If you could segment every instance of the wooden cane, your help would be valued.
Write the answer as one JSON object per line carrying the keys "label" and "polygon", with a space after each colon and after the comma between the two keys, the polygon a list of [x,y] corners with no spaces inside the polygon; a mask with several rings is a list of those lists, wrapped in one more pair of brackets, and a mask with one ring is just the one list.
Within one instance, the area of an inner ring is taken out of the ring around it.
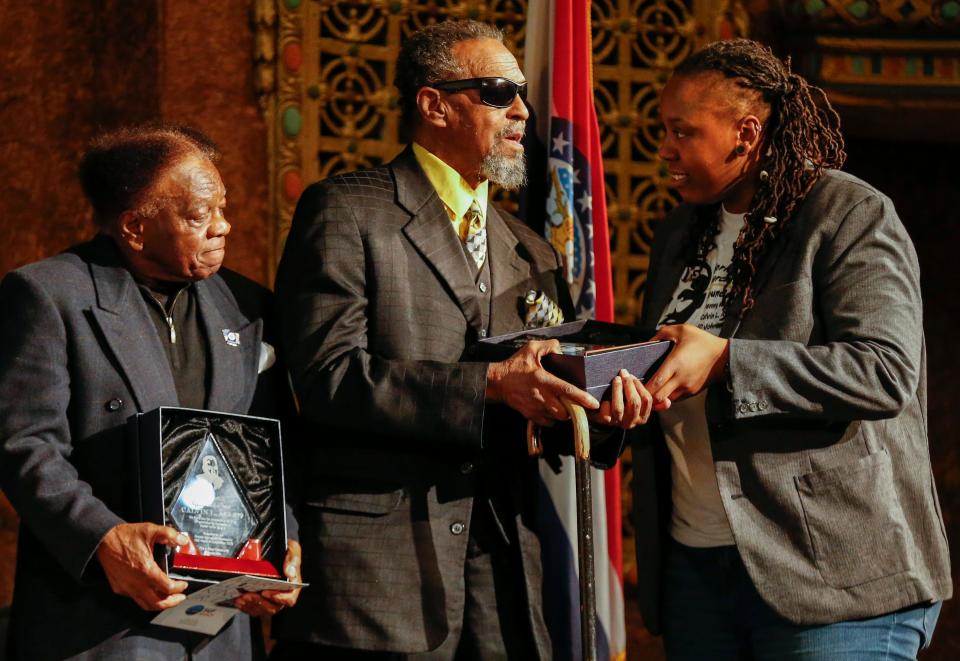
{"label": "wooden cane", "polygon": [[[586,661],[596,661],[596,605],[595,596],[592,488],[589,458],[590,452],[590,439],[588,422],[584,408],[563,398],[563,402],[573,424],[577,518],[581,630],[582,658]],[[540,456],[543,451],[540,435],[540,427],[528,420],[527,433],[528,452],[533,456]]]}

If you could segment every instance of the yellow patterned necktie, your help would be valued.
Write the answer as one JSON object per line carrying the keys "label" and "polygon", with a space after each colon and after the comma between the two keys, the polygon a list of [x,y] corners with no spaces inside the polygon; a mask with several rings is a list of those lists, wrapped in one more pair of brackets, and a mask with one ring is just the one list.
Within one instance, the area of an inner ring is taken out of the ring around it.
{"label": "yellow patterned necktie", "polygon": [[474,199],[470,207],[464,215],[464,221],[461,228],[461,239],[477,265],[478,269],[482,268],[486,257],[487,247],[485,221],[478,202]]}

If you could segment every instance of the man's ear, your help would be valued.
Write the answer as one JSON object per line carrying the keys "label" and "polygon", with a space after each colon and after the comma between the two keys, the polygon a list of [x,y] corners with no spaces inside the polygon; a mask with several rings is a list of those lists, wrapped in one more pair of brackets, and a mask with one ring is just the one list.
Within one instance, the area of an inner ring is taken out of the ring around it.
{"label": "man's ear", "polygon": [[418,90],[416,97],[416,104],[423,122],[438,127],[447,127],[447,106],[443,103],[441,94],[438,90],[428,87],[423,87]]}
{"label": "man's ear", "polygon": [[128,210],[121,213],[117,221],[116,226],[119,240],[128,246],[132,250],[138,252],[142,251],[144,246],[144,217],[136,211]]}
{"label": "man's ear", "polygon": [[745,149],[744,153],[747,154],[760,146],[762,130],[762,123],[756,115],[748,115],[740,120],[738,131],[738,144],[743,145]]}

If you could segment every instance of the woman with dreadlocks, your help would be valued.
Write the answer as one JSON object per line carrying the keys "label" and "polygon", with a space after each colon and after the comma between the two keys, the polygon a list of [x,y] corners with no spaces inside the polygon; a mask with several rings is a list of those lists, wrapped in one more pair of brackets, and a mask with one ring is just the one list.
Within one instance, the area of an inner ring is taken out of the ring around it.
{"label": "woman with dreadlocks", "polygon": [[665,133],[659,153],[683,202],[660,226],[655,237],[641,322],[677,345],[647,386],[661,413],[634,444],[634,502],[641,607],[649,629],[663,632],[669,659],[762,659],[913,658],[929,641],[941,601],[951,595],[948,549],[930,465],[925,423],[926,383],[918,266],[914,248],[889,199],[864,182],[839,171],[845,157],[838,117],[823,94],[755,41],[737,40],[713,44],[682,63],[662,92],[661,109]]}

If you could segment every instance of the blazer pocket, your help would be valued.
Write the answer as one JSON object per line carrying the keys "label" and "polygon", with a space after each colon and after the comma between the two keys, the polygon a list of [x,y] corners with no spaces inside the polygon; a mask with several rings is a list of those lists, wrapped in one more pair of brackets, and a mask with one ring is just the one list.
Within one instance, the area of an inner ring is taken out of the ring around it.
{"label": "blazer pocket", "polygon": [[884,449],[852,462],[821,471],[794,477],[805,519],[805,523],[816,565],[824,581],[834,588],[848,588],[906,571],[910,565],[907,541],[908,532],[903,512],[895,490],[891,461],[888,452]]}
{"label": "blazer pocket", "polygon": [[399,509],[404,501],[406,490],[402,488],[392,488],[392,485],[378,485],[361,491],[358,485],[352,485],[348,490],[338,490],[334,489],[318,490],[308,495],[304,502],[306,506],[319,510],[371,516],[383,516]]}

